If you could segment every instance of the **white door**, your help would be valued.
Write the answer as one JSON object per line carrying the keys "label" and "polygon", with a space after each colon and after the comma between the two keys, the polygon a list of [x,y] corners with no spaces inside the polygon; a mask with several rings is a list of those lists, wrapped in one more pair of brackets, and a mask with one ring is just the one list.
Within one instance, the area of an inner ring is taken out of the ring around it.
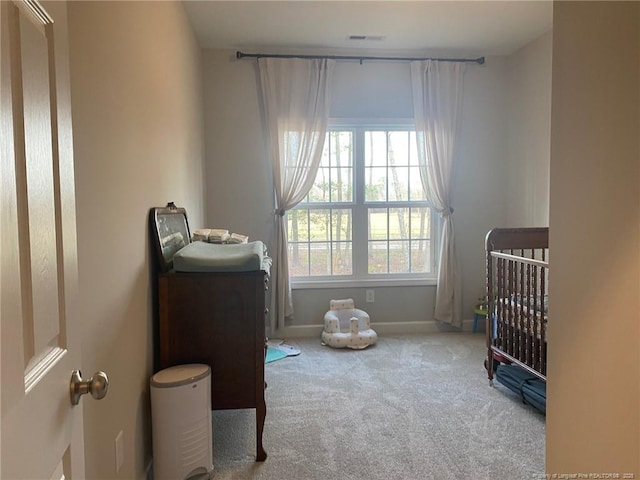
{"label": "white door", "polygon": [[66,6],[65,2],[0,1],[1,40],[1,190],[0,218],[1,304],[1,453],[0,476],[3,480],[24,479],[84,478],[82,406],[71,406],[69,387],[72,371],[80,368],[80,335],[77,302],[78,298],[75,203],[69,81]]}

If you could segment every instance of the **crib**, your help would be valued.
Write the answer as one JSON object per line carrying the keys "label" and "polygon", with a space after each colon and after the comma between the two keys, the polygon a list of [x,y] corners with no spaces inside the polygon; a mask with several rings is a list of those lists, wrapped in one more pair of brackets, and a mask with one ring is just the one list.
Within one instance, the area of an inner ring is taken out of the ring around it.
{"label": "crib", "polygon": [[486,235],[486,276],[488,312],[486,319],[486,335],[487,355],[486,368],[491,386],[495,371],[494,367],[499,363],[512,364],[522,368],[541,380],[546,381],[547,363],[547,339],[549,267],[548,228],[494,228]]}

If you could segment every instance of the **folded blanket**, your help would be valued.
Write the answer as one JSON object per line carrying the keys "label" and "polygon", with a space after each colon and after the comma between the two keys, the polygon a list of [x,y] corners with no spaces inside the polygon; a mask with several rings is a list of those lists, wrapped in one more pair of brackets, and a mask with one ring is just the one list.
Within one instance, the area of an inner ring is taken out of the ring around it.
{"label": "folded blanket", "polygon": [[222,229],[194,229],[192,236],[192,241],[200,241],[212,243],[224,243],[229,239],[230,235],[228,230]]}
{"label": "folded blanket", "polygon": [[232,233],[227,240],[227,243],[232,244],[248,243],[248,241],[249,237],[245,235],[234,233]]}

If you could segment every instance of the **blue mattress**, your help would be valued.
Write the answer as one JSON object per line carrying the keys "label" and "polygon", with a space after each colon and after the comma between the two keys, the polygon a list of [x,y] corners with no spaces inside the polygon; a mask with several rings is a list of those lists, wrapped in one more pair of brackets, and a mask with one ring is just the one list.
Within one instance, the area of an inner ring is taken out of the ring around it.
{"label": "blue mattress", "polygon": [[496,370],[496,380],[520,396],[523,402],[529,404],[543,413],[546,413],[546,382],[522,368],[515,365],[508,365],[500,364]]}

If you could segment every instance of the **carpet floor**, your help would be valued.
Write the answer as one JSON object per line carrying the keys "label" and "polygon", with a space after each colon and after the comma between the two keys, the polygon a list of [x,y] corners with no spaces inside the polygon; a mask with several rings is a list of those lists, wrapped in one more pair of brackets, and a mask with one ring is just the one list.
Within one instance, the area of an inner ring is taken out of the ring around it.
{"label": "carpet floor", "polygon": [[265,372],[268,387],[266,391],[267,413],[263,440],[268,456],[265,462],[255,462],[255,410],[213,411],[214,480],[270,479],[285,480],[458,480],[468,479],[516,480],[537,478],[544,471],[545,417],[497,382],[490,388],[483,365],[486,354],[483,334],[443,333],[438,334],[382,336],[376,345],[360,351],[332,349],[321,345],[319,339],[297,339],[286,342],[301,349],[301,354],[267,364]]}

